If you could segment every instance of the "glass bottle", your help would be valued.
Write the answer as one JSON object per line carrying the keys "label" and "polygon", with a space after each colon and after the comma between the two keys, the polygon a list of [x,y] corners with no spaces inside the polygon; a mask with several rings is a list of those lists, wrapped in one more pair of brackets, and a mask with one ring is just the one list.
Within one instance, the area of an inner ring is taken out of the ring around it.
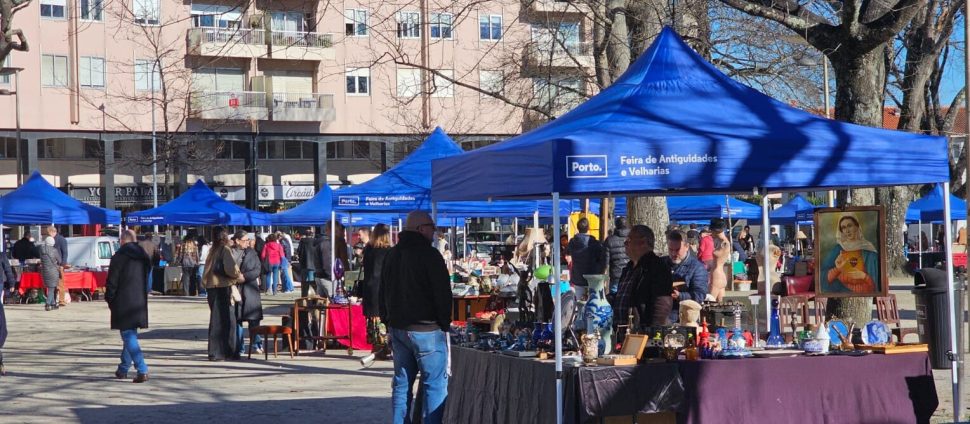
{"label": "glass bottle", "polygon": [[684,350],[685,358],[688,361],[695,361],[699,359],[699,354],[697,346],[694,338],[688,336],[687,340],[687,344]]}

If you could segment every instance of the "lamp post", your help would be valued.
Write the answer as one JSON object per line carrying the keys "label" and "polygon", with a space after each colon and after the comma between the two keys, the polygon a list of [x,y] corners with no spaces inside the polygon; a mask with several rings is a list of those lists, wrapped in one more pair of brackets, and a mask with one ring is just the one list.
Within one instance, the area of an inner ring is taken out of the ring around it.
{"label": "lamp post", "polygon": [[[823,52],[821,64],[813,58],[807,57],[802,57],[797,60],[798,65],[812,67],[821,65],[823,73],[823,101],[825,118],[832,119],[830,100],[829,69],[829,63],[826,55]],[[835,190],[827,190],[827,200],[829,208],[835,206]]]}
{"label": "lamp post", "polygon": [[[155,72],[158,60],[153,60],[150,75],[149,75],[151,91],[151,100],[152,152],[152,168],[153,178],[152,182],[153,190],[153,208],[158,208],[157,163],[156,133],[155,110],[155,85],[154,80]],[[154,234],[158,234],[158,226],[157,223],[154,227]]]}
{"label": "lamp post", "polygon": [[16,146],[16,154],[17,178],[18,186],[23,183],[23,174],[20,151],[21,139],[20,111],[19,104],[19,72],[23,70],[23,68],[15,67],[5,67],[0,69],[0,76],[13,74],[15,83],[14,89],[13,93],[8,90],[0,90],[0,95],[14,95],[15,103]]}

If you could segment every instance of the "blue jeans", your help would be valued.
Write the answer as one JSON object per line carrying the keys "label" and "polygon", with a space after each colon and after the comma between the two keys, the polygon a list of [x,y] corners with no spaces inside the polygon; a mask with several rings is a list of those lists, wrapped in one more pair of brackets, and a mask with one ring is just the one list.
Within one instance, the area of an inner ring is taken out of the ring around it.
{"label": "blue jeans", "polygon": [[420,382],[424,395],[422,408],[424,424],[437,424],[442,422],[444,407],[447,397],[447,388],[448,384],[447,365],[449,355],[445,333],[439,330],[428,332],[417,332],[390,328],[394,367],[392,386],[393,424],[411,424],[412,388],[416,376],[419,370],[421,374]]}
{"label": "blue jeans", "polygon": [[290,265],[288,258],[284,257],[281,262],[280,269],[281,276],[283,287],[283,292],[290,292],[294,290],[294,285],[291,277],[289,272],[288,272]]}
{"label": "blue jeans", "polygon": [[204,266],[199,266],[197,267],[198,283],[198,292],[200,296],[202,295],[206,295],[207,292],[203,283]]}
{"label": "blue jeans", "polygon": [[276,295],[276,289],[279,279],[280,265],[271,265],[269,273],[267,273],[264,280],[267,285],[267,292]]}
{"label": "blue jeans", "polygon": [[134,367],[139,374],[148,374],[148,368],[143,356],[137,337],[137,329],[128,329],[120,332],[123,343],[123,347],[121,355],[121,362],[117,370],[123,373],[127,373],[131,366],[134,365]]}
{"label": "blue jeans", "polygon": [[[240,355],[247,353],[245,349],[245,338],[243,324],[244,320],[237,323],[237,332],[236,336],[237,338],[238,354]],[[255,335],[253,342],[253,349],[262,349],[263,343],[262,344],[263,338],[259,335]],[[249,331],[253,333],[255,327],[259,326],[259,321],[249,321]]]}

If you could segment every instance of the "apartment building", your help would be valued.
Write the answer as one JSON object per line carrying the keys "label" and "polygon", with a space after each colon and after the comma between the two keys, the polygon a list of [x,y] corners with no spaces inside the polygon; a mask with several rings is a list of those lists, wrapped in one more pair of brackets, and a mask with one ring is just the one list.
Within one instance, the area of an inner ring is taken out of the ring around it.
{"label": "apartment building", "polygon": [[[18,92],[0,98],[0,193],[17,187],[18,177],[37,170],[80,200],[121,209],[143,209],[151,204],[153,175],[158,175],[162,200],[201,177],[227,198],[255,207],[307,199],[320,184],[343,185],[366,181],[393,164],[430,129],[439,125],[470,148],[507,138],[536,123],[516,105],[538,105],[559,114],[584,97],[592,71],[589,14],[580,3],[546,0],[501,0],[478,2],[393,1],[215,0],[188,2],[169,0],[37,0],[16,15],[13,22],[27,34],[30,52],[13,52],[2,65],[9,71],[0,78],[0,89]],[[16,143],[17,111],[21,142]],[[8,74],[12,68],[23,68],[16,76]]]}

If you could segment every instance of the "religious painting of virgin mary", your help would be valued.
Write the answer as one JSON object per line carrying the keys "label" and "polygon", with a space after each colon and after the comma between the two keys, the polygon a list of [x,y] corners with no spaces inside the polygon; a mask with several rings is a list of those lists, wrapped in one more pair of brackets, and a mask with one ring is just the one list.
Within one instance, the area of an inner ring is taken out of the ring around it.
{"label": "religious painting of virgin mary", "polygon": [[816,295],[828,297],[864,297],[885,296],[888,288],[887,276],[885,268],[885,219],[883,206],[867,207],[825,208],[816,210],[814,215],[815,229],[816,291]]}

